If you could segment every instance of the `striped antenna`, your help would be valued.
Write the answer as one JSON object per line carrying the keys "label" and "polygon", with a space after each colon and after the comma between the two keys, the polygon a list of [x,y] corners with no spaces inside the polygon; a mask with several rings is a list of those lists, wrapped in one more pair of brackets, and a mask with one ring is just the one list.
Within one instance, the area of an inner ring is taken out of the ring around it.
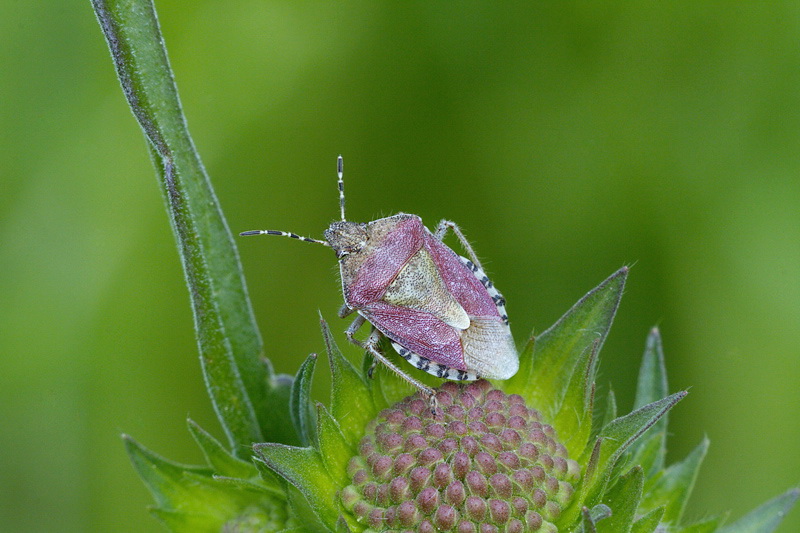
{"label": "striped antenna", "polygon": [[298,235],[294,233],[272,230],[252,230],[243,232],[238,235],[242,236],[263,235],[283,236],[307,242],[321,244],[326,246],[330,246],[329,242],[322,240],[318,240]]}
{"label": "striped antenna", "polygon": [[343,171],[343,159],[341,155],[339,155],[337,161],[338,188],[339,192],[339,197],[341,217],[341,221],[346,221],[345,214],[345,198],[344,194]]}

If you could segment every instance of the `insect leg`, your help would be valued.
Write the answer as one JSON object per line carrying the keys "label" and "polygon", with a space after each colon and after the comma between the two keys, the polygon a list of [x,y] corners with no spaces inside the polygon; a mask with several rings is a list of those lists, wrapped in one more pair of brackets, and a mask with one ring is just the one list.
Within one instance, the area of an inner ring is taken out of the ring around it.
{"label": "insect leg", "polygon": [[383,354],[379,351],[377,347],[382,335],[379,330],[374,329],[365,341],[360,341],[354,337],[355,333],[367,320],[362,316],[358,315],[347,329],[346,334],[348,341],[360,347],[372,355],[377,363],[378,360],[404,380],[419,390],[428,397],[431,408],[434,415],[437,403],[434,390],[409,375],[393,363]]}
{"label": "insect leg", "polygon": [[484,270],[471,245],[462,232],[457,224],[451,221],[442,219],[439,223],[433,236],[442,242],[448,230],[452,230],[458,238],[461,244],[468,254],[470,259],[479,269]]}
{"label": "insect leg", "polygon": [[[343,304],[342,306],[337,313],[340,318],[345,318],[350,315],[354,312],[354,309],[350,308],[347,304]],[[362,324],[359,324],[359,328],[360,326]]]}

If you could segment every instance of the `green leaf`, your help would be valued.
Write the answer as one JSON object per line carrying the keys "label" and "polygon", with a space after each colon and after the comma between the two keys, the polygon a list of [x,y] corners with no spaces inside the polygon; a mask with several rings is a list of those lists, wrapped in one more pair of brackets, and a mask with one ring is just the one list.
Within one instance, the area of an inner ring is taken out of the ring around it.
{"label": "green leaf", "polygon": [[709,440],[705,437],[702,442],[681,462],[673,464],[659,475],[648,481],[645,488],[641,506],[643,510],[649,510],[662,506],[666,507],[662,521],[674,524],[679,524],[696,479],[699,469],[708,449]]}
{"label": "green leaf", "polygon": [[310,393],[314,369],[317,359],[317,354],[310,354],[301,366],[293,382],[291,393],[290,409],[292,421],[300,440],[301,446],[308,446],[316,441],[315,430],[315,423],[312,408]]}
{"label": "green leaf", "polygon": [[592,452],[593,458],[592,463],[597,463],[590,473],[588,468],[581,490],[582,500],[587,504],[592,504],[603,491],[611,476],[611,472],[620,457],[630,445],[688,393],[681,391],[663,399],[645,406],[627,415],[614,420],[601,430],[598,436],[599,450],[597,444]]}
{"label": "green leaf", "polygon": [[369,388],[353,365],[340,352],[325,321],[321,319],[321,327],[326,346],[332,373],[331,384],[331,413],[338,423],[343,435],[351,447],[357,446],[363,436],[367,424],[374,418],[376,411]]}
{"label": "green leaf", "polygon": [[[657,328],[653,328],[648,336],[639,374],[636,397],[634,403],[634,410],[664,397],[668,394],[667,376],[660,333]],[[645,471],[645,477],[649,478],[664,467],[664,459],[666,452],[666,435],[669,416],[665,414],[661,419],[654,424],[645,437],[639,440],[632,448],[632,454],[638,458]]]}
{"label": "green leaf", "polygon": [[[648,335],[640,369],[634,408],[638,408],[651,403],[666,396],[668,392],[668,385],[661,337],[658,328],[653,328]],[[666,417],[664,417],[655,425],[665,425]]]}
{"label": "green leaf", "polygon": [[125,96],[147,140],[156,168],[178,246],[191,299],[196,332],[207,389],[234,454],[240,457],[247,456],[251,442],[261,441],[264,434],[279,434],[280,421],[270,415],[285,406],[267,405],[268,390],[272,369],[261,361],[262,343],[252,312],[236,248],[207,175],[188,132],[152,0],[92,0],[92,4],[105,37]]}
{"label": "green leaf", "polygon": [[631,530],[642,494],[644,479],[642,468],[635,465],[614,484],[603,498],[603,502],[612,510],[612,515],[606,520],[600,523],[597,528],[599,533],[627,533]]}
{"label": "green leaf", "polygon": [[[595,344],[599,353],[612,322],[620,301],[628,271],[628,267],[623,267],[586,295],[579,301],[549,329],[537,337],[529,373],[520,371],[503,386],[507,392],[520,394],[528,400],[530,405],[537,405],[547,420],[553,420],[559,411],[571,409],[576,412],[582,412],[585,404],[584,394],[585,384],[572,379],[575,370]],[[590,374],[585,382],[594,382],[595,365],[589,365]],[[569,387],[581,389],[570,395]],[[556,426],[559,435],[567,434]],[[564,401],[569,398],[569,405]]]}
{"label": "green leaf", "polygon": [[329,474],[339,486],[343,487],[349,484],[347,473],[347,465],[351,457],[357,454],[355,448],[348,444],[338,424],[323,405],[318,403],[316,406],[317,410],[318,436],[320,454]]}
{"label": "green leaf", "polygon": [[328,474],[320,454],[316,449],[309,447],[296,447],[273,443],[254,444],[254,450],[267,465],[301,492],[318,518],[330,528],[335,527],[339,512],[334,502],[334,498],[338,488]]}
{"label": "green leaf", "polygon": [[156,500],[156,508],[151,511],[174,531],[219,531],[228,523],[246,520],[265,528],[269,523],[281,528],[290,522],[285,497],[270,492],[261,486],[246,482],[235,483],[228,479],[219,480],[213,477],[210,469],[177,464],[161,457],[140,445],[128,436],[124,436],[126,449],[135,467]]}
{"label": "green leaf", "polygon": [[800,489],[794,488],[779,496],[767,502],[749,513],[734,523],[723,528],[719,533],[769,533],[775,530],[788,512],[794,505],[800,496]]}
{"label": "green leaf", "polygon": [[665,509],[661,507],[646,514],[633,523],[631,530],[631,533],[651,533],[655,532],[659,525]]}
{"label": "green leaf", "polygon": [[180,497],[186,492],[181,483],[185,473],[190,472],[203,473],[209,476],[213,473],[208,467],[184,465],[170,461],[158,455],[141,445],[128,435],[122,436],[128,454],[136,470],[155,498],[158,507],[172,508],[175,497]]}
{"label": "green leaf", "polygon": [[612,388],[609,385],[609,390],[607,395],[604,414],[600,420],[600,424],[599,428],[601,429],[606,426],[612,421],[617,418],[617,406],[615,394]]}
{"label": "green leaf", "polygon": [[584,450],[591,434],[593,419],[594,384],[593,379],[598,353],[599,344],[596,340],[581,356],[573,370],[571,379],[561,409],[553,419],[553,425],[567,448],[571,456],[575,457],[580,455]]}
{"label": "green leaf", "polygon": [[226,449],[213,437],[193,421],[189,419],[187,422],[190,433],[201,449],[205,457],[207,462],[211,467],[216,475],[234,477],[246,479],[259,475],[252,463],[244,461],[235,457]]}

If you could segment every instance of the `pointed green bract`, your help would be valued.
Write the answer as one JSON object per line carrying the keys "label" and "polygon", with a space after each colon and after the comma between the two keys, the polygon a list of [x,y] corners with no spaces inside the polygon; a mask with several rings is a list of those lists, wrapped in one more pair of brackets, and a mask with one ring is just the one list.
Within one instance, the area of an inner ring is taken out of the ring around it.
{"label": "pointed green bract", "polygon": [[344,436],[351,445],[355,446],[362,437],[364,429],[375,413],[375,408],[369,388],[355,368],[340,352],[325,321],[321,319],[321,325],[330,364],[332,376],[331,397],[331,413],[338,422]]}
{"label": "pointed green bract", "polygon": [[609,518],[598,525],[598,533],[629,533],[636,516],[644,484],[644,477],[641,467],[635,466],[619,479],[603,498],[603,502],[612,510],[612,514]]}
{"label": "pointed green bract", "polygon": [[291,523],[285,499],[256,484],[245,482],[241,484],[233,483],[226,479],[220,480],[214,477],[209,468],[181,465],[168,461],[143,447],[129,437],[125,437],[126,447],[136,469],[154,496],[156,503],[153,513],[174,531],[187,532],[220,530],[227,524],[245,520],[261,528],[267,527],[282,528]]}
{"label": "pointed green bract", "polygon": [[767,502],[749,513],[734,523],[723,528],[719,533],[770,533],[775,530],[782,520],[787,512],[792,508],[797,501],[800,494],[800,489],[795,488]]}
{"label": "pointed green bract", "polygon": [[[667,377],[661,337],[658,328],[653,328],[648,335],[640,369],[635,400],[633,408],[638,408],[651,403],[666,396],[668,389]],[[656,425],[666,425],[667,417],[663,417]]]}
{"label": "pointed green bract", "polygon": [[572,371],[572,376],[561,409],[554,417],[552,423],[559,435],[564,435],[563,441],[572,456],[579,456],[585,448],[590,436],[593,422],[593,402],[594,384],[593,380],[598,352],[599,344],[596,340],[591,346],[587,348],[578,360]]}
{"label": "pointed green bract", "polygon": [[196,472],[211,475],[211,470],[205,467],[184,465],[167,460],[144,447],[127,435],[123,435],[126,450],[135,468],[153,495],[159,507],[170,507],[175,496],[181,494],[184,490],[180,483],[186,472]]}
{"label": "pointed green bract", "polygon": [[209,465],[213,470],[215,475],[234,477],[245,479],[259,475],[252,463],[244,461],[234,456],[227,451],[221,443],[215,439],[192,420],[187,420],[187,422],[190,433],[201,449]]}
{"label": "pointed green bract", "polygon": [[[664,397],[668,394],[667,376],[660,333],[657,328],[653,328],[648,335],[640,369],[635,400],[633,408],[638,408]],[[666,435],[666,430],[668,423],[668,414],[658,420],[643,438],[633,445],[632,454],[641,456],[641,460],[647,460],[647,464],[641,463],[645,470],[645,476],[649,478],[664,467]]]}
{"label": "pointed green bract", "polygon": [[[629,268],[623,267],[584,297],[549,329],[536,338],[530,376],[519,372],[505,385],[507,391],[519,394],[541,409],[547,419],[552,420],[560,410],[572,408],[580,412],[584,408],[580,393],[569,396],[575,404],[570,406],[564,406],[574,369],[585,354],[596,342],[598,351],[602,346],[617,310]],[[594,382],[594,367],[588,381]],[[532,388],[529,383],[536,383]]]}
{"label": "pointed green bract", "polygon": [[709,446],[709,439],[705,438],[683,461],[672,465],[651,480],[646,484],[642,505],[642,510],[649,510],[662,506],[666,507],[662,521],[675,524],[679,523],[698,474],[701,465]]}
{"label": "pointed green bract", "polygon": [[597,458],[597,464],[593,472],[587,473],[582,490],[586,502],[594,503],[602,493],[611,476],[611,472],[618,459],[633,442],[671,408],[687,394],[683,391],[643,407],[625,416],[616,419],[603,428],[598,436],[599,450],[593,453]]}
{"label": "pointed green bract", "polygon": [[314,369],[317,359],[317,354],[311,354],[304,362],[299,369],[293,382],[291,391],[290,410],[292,422],[297,433],[301,446],[309,446],[316,441],[315,430],[316,426],[313,415],[310,393]]}
{"label": "pointed green bract", "polygon": [[665,509],[662,507],[654,510],[646,514],[634,522],[631,528],[631,533],[651,533],[655,532],[659,525]]}
{"label": "pointed green bract", "polygon": [[328,474],[318,450],[308,447],[296,447],[279,444],[264,443],[254,445],[254,450],[269,467],[285,479],[301,492],[319,519],[326,524],[335,524],[339,513],[334,503],[334,496],[338,488]]}
{"label": "pointed green bract", "polygon": [[355,454],[355,448],[349,445],[341,431],[339,425],[323,405],[317,403],[317,417],[320,455],[329,474],[340,487],[348,484],[346,468],[347,462],[344,458],[348,459]]}

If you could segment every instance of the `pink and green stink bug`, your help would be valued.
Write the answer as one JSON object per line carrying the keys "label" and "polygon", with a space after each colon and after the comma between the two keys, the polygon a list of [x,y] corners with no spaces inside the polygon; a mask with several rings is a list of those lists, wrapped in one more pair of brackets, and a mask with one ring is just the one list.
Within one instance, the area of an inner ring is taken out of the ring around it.
{"label": "pink and green stink bug", "polygon": [[[325,240],[312,239],[288,232],[269,230],[246,231],[239,235],[279,235],[333,247],[339,261],[344,301],[339,315],[343,318],[356,311],[358,315],[346,332],[348,340],[364,349],[401,377],[433,398],[433,391],[392,363],[378,348],[381,337],[386,336],[399,354],[417,368],[443,379],[466,381],[482,378],[507,380],[517,372],[519,365],[518,356],[508,323],[504,299],[486,275],[471,246],[455,223],[443,219],[434,232],[429,231],[418,216],[403,213],[366,223],[349,222],[345,219],[343,177],[343,163],[340,155],[337,165],[341,220],[333,222],[324,233]],[[448,230],[453,230],[470,259],[461,257],[442,242]],[[372,331],[364,342],[355,338],[355,333],[366,321],[372,325]]]}

